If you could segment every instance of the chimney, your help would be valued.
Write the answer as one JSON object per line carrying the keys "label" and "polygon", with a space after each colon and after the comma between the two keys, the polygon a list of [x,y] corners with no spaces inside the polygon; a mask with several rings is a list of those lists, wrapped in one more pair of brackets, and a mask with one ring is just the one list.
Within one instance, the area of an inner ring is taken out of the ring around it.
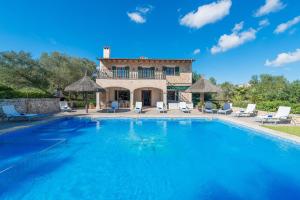
{"label": "chimney", "polygon": [[104,47],[103,50],[103,58],[110,58],[110,47]]}

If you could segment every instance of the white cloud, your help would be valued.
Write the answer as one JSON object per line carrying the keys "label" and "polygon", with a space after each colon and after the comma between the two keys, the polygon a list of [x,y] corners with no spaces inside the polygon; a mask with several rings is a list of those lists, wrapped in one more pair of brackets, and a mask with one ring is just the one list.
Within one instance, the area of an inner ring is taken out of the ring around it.
{"label": "white cloud", "polygon": [[263,16],[268,14],[274,12],[278,11],[284,8],[287,5],[285,5],[280,1],[282,0],[266,0],[264,5],[259,8],[256,12],[254,16],[257,17]]}
{"label": "white cloud", "polygon": [[295,62],[300,61],[300,49],[296,49],[296,51],[294,52],[281,53],[277,55],[277,57],[273,60],[269,61],[268,58],[265,63],[266,66],[270,66],[279,67],[286,64]]}
{"label": "white cloud", "polygon": [[266,27],[270,25],[270,23],[268,19],[262,19],[264,20],[260,20],[258,24],[259,26],[257,29],[257,31],[259,31]]}
{"label": "white cloud", "polygon": [[196,48],[193,52],[194,55],[196,55],[200,53],[201,51],[199,48],[197,50]]}
{"label": "white cloud", "polygon": [[270,23],[268,19],[264,19],[259,21],[259,26],[261,27],[265,27],[269,25],[270,25]]}
{"label": "white cloud", "polygon": [[216,21],[220,20],[224,17],[229,14],[232,3],[231,0],[219,0],[219,1],[204,5],[198,7],[197,11],[193,11],[188,13],[180,19],[180,25],[187,26],[187,27],[199,29],[207,24],[215,23]]}
{"label": "white cloud", "polygon": [[291,20],[290,20],[285,23],[279,24],[274,31],[274,33],[278,34],[281,33],[285,32],[286,30],[295,25],[299,23],[300,21],[300,16],[298,16],[296,17]]}
{"label": "white cloud", "polygon": [[153,8],[153,6],[151,5],[147,5],[149,6],[141,7],[137,7],[136,10],[141,13],[146,14],[152,10]]}
{"label": "white cloud", "polygon": [[137,23],[140,23],[141,24],[146,22],[146,20],[140,13],[136,12],[128,12],[127,14],[129,18],[133,21]]}
{"label": "white cloud", "polygon": [[237,24],[235,24],[234,29],[233,27],[232,32],[238,32],[243,29],[244,23],[243,21]]}
{"label": "white cloud", "polygon": [[214,54],[228,51],[228,50],[239,46],[247,42],[255,39],[256,37],[257,30],[250,28],[248,30],[240,32],[243,28],[243,22],[240,23],[235,25],[233,29],[232,28],[232,33],[228,35],[229,34],[224,34],[219,38],[218,43],[218,44],[213,46],[211,49],[211,53]]}
{"label": "white cloud", "polygon": [[133,21],[136,23],[141,24],[145,23],[146,21],[146,16],[153,8],[153,6],[149,5],[148,6],[142,7],[137,7],[135,11],[133,12],[127,12],[128,17]]}

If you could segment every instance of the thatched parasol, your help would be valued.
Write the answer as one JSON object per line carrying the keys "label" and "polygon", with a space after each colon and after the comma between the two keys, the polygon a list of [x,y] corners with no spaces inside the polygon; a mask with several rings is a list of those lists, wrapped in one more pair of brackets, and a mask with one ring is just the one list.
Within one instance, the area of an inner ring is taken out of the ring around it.
{"label": "thatched parasol", "polygon": [[87,93],[92,92],[103,92],[104,90],[102,87],[97,84],[89,77],[85,74],[85,76],[81,79],[69,85],[65,88],[65,91],[70,92],[76,92],[83,93],[83,94],[85,101],[85,105],[86,113],[88,113],[88,106],[87,97]]}
{"label": "thatched parasol", "polygon": [[197,80],[194,84],[187,89],[186,92],[196,93],[200,93],[200,98],[203,103],[204,101],[204,94],[207,93],[221,93],[222,91],[222,89],[217,86],[213,84],[208,80],[204,79],[202,76],[201,78]]}

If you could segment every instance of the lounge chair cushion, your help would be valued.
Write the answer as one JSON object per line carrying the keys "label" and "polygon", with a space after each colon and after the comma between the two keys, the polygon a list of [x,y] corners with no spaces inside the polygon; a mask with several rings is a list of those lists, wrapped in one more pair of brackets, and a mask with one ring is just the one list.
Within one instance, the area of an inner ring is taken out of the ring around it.
{"label": "lounge chair cushion", "polygon": [[60,108],[60,110],[63,111],[71,111],[72,110],[68,105],[67,101],[61,101],[59,102]]}
{"label": "lounge chair cushion", "polygon": [[179,105],[179,109],[183,112],[188,112],[189,114],[190,110],[187,106],[186,103],[187,102],[180,102]]}
{"label": "lounge chair cushion", "polygon": [[9,118],[18,117],[32,118],[33,117],[41,116],[43,115],[35,114],[29,114],[19,113],[15,108],[13,105],[5,105],[7,106],[2,106],[3,113]]}
{"label": "lounge chair cushion", "polygon": [[136,105],[134,109],[135,112],[140,113],[142,112],[142,102],[136,102]]}
{"label": "lounge chair cushion", "polygon": [[235,112],[236,116],[240,117],[245,116],[250,116],[255,114],[255,110],[256,104],[248,104],[246,110],[243,110],[243,109],[239,111],[237,111],[236,114]]}
{"label": "lounge chair cushion", "polygon": [[166,109],[163,102],[157,102],[156,109],[160,112],[165,112],[166,110]]}
{"label": "lounge chair cushion", "polygon": [[266,115],[261,115],[256,117],[256,121],[259,121],[263,123],[264,122],[275,122],[275,123],[283,121],[283,122],[288,120],[291,108],[289,107],[284,106],[280,106],[278,109],[278,110],[275,115],[268,114]]}

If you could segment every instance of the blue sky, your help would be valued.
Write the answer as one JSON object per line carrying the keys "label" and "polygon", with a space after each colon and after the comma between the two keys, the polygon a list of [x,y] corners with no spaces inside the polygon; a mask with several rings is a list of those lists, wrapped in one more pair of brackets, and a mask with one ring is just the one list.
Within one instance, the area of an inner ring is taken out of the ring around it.
{"label": "blue sky", "polygon": [[57,51],[94,60],[102,55],[102,46],[110,45],[113,57],[126,57],[135,58],[141,56],[152,58],[192,58],[197,60],[193,65],[194,70],[208,77],[214,76],[218,82],[229,81],[235,83],[243,83],[248,81],[251,75],[265,73],[276,75],[284,75],[290,80],[300,79],[300,0],[184,0],[162,1],[112,0],[108,1],[94,0],[79,1],[55,0],[22,0],[12,0],[8,1],[0,0],[0,51],[13,50],[26,50],[37,56],[42,52],[48,52]]}

